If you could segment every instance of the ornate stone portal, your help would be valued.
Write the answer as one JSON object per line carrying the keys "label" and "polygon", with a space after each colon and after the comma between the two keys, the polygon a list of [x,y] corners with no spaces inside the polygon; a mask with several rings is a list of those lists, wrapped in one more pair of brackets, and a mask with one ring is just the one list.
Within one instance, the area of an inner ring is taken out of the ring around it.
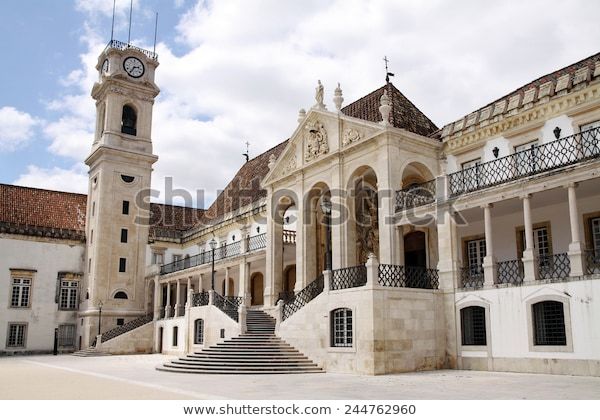
{"label": "ornate stone portal", "polygon": [[308,162],[316,158],[321,155],[328,153],[329,149],[327,137],[327,133],[323,124],[318,121],[307,124],[305,128],[307,131],[305,139],[305,161]]}
{"label": "ornate stone portal", "polygon": [[342,141],[342,145],[345,146],[357,141],[360,140],[361,136],[357,129],[351,128],[347,128],[344,132]]}

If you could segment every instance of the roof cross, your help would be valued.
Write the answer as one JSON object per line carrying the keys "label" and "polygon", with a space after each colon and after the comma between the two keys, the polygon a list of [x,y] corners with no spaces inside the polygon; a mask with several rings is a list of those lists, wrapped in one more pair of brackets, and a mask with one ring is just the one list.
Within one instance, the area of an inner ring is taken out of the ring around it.
{"label": "roof cross", "polygon": [[386,83],[389,83],[389,78],[390,76],[394,77],[394,73],[389,72],[388,67],[389,59],[387,59],[387,56],[384,56],[383,61],[385,62],[386,76]]}

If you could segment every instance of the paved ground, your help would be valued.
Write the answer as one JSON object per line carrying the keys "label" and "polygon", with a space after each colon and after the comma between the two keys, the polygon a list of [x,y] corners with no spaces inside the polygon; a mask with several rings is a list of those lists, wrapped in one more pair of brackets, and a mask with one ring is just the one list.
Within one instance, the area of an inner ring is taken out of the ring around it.
{"label": "paved ground", "polygon": [[450,370],[381,376],[376,377],[335,374],[265,375],[258,376],[232,375],[202,375],[159,372],[153,367],[173,357],[158,355],[115,356],[92,358],[85,358],[64,355],[56,356],[0,357],[0,378],[11,378],[0,382],[0,399],[285,399],[509,399],[600,399],[600,378],[569,376],[479,372]]}

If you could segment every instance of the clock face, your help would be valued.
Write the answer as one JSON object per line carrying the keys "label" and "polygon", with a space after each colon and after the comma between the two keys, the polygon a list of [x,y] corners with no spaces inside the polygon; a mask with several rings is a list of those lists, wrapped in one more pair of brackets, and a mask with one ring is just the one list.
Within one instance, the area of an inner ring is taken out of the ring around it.
{"label": "clock face", "polygon": [[138,59],[134,57],[129,57],[124,60],[123,66],[128,75],[134,78],[138,78],[142,76],[145,70],[142,62]]}
{"label": "clock face", "polygon": [[102,70],[101,70],[103,74],[107,73],[109,69],[109,63],[108,59],[105,59],[102,66]]}

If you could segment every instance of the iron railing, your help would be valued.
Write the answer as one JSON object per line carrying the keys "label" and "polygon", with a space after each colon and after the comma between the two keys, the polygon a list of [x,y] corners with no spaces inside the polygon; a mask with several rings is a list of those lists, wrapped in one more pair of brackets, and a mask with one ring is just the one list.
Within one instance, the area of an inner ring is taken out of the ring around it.
{"label": "iron railing", "polygon": [[588,250],[584,251],[585,257],[585,273],[588,275],[596,274],[600,274],[600,248],[595,250]]}
{"label": "iron railing", "polygon": [[434,202],[436,198],[436,180],[434,179],[419,184],[413,185],[398,191],[396,191],[396,212],[416,207]]}
{"label": "iron railing", "polygon": [[105,51],[110,48],[116,48],[114,49],[124,50],[131,49],[144,54],[150,59],[154,60],[158,60],[158,54],[132,45],[131,44],[116,40],[110,40],[105,49]]}
{"label": "iron railing", "polygon": [[225,296],[224,298],[228,301],[232,303],[237,307],[238,307],[243,304],[243,297],[237,296]]}
{"label": "iron railing", "polygon": [[295,292],[293,291],[281,291],[278,296],[278,300],[283,300],[284,303],[287,302],[291,301],[294,297],[295,296]]}
{"label": "iron railing", "polygon": [[213,305],[218,308],[227,315],[235,321],[239,323],[238,304],[235,302],[231,301],[217,293],[218,292],[213,291]]}
{"label": "iron railing", "polygon": [[521,151],[453,173],[448,176],[450,195],[455,196],[541,173],[580,162],[600,157],[600,128],[595,128]]}
{"label": "iron railing", "polygon": [[[211,263],[213,258],[212,250],[208,250],[196,255],[190,256],[174,262],[162,265],[160,269],[160,274],[162,275],[205,264]],[[238,241],[219,247],[214,250],[214,260],[217,261],[236,256],[241,254],[241,242]]]}
{"label": "iron railing", "polygon": [[[153,320],[153,314],[148,314],[141,317],[135,319],[122,325],[105,332],[101,334],[101,343],[105,342],[123,334],[146,324]],[[95,347],[95,339],[93,345]]]}
{"label": "iron railing", "polygon": [[562,279],[568,277],[570,274],[570,259],[567,253],[562,253],[558,254],[538,256],[538,270],[540,279]]}
{"label": "iron railing", "polygon": [[484,273],[483,269],[481,265],[473,265],[466,267],[462,267],[460,270],[460,278],[461,284],[463,288],[479,288],[483,286],[484,282]]}
{"label": "iron railing", "polygon": [[332,270],[331,275],[330,290],[336,290],[345,289],[364,286],[367,282],[367,271],[365,265],[360,265],[356,266]]}
{"label": "iron railing", "polygon": [[261,249],[266,248],[267,242],[266,233],[258,235],[257,235],[247,238],[247,248],[248,252],[249,252]]}
{"label": "iron railing", "polygon": [[288,230],[283,230],[283,243],[286,244],[295,244],[296,242],[296,231]]}
{"label": "iron railing", "polygon": [[192,296],[192,306],[205,306],[209,305],[209,292],[207,291],[201,291],[203,292],[194,293]]}
{"label": "iron railing", "polygon": [[502,261],[497,263],[497,277],[496,284],[513,284],[517,285],[522,283],[524,278],[524,267],[521,259],[517,259],[513,260]]}
{"label": "iron railing", "polygon": [[301,291],[297,293],[291,301],[284,303],[283,308],[282,321],[288,318],[312,300],[322,292],[324,287],[324,276],[321,274],[312,282]]}
{"label": "iron railing", "polygon": [[385,264],[380,264],[378,271],[378,281],[380,285],[390,287],[418,288],[427,289],[437,289],[439,286],[439,273],[437,269],[430,269],[423,267],[416,267]]}

